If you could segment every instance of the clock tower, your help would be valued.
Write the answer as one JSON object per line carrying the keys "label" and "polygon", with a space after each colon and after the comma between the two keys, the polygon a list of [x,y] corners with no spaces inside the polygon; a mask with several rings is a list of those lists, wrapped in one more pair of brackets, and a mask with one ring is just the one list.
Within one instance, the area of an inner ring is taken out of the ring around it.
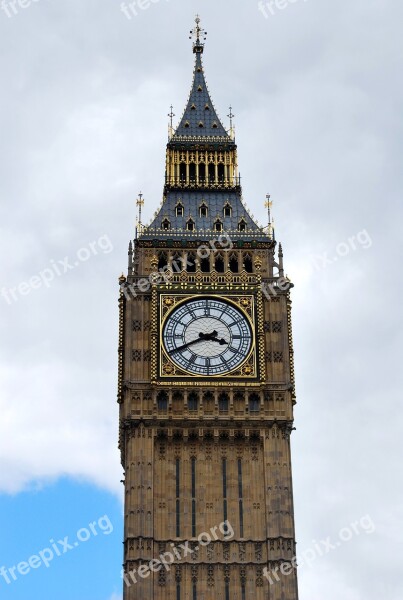
{"label": "clock tower", "polygon": [[237,149],[230,110],[230,130],[225,129],[216,112],[207,87],[202,60],[205,36],[198,17],[193,31],[195,62],[192,87],[187,105],[177,128],[170,123],[162,204],[149,225],[141,224],[142,195],[138,200],[139,215],[135,240],[129,243],[127,275],[120,278],[119,321],[119,363],[120,445],[125,487],[123,588],[125,600],[298,600],[297,586],[290,446],[295,399],[290,296],[291,282],[284,275],[281,245],[277,245],[270,219],[267,227],[259,226],[244,204],[237,161]]}

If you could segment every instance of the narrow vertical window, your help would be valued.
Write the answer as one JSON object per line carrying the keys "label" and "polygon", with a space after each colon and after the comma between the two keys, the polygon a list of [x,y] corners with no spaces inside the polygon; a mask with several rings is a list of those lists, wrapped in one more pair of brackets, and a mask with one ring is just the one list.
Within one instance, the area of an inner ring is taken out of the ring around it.
{"label": "narrow vertical window", "polygon": [[223,457],[222,464],[223,486],[223,505],[224,521],[227,521],[227,459]]}
{"label": "narrow vertical window", "polygon": [[240,533],[240,537],[244,537],[243,516],[243,495],[242,472],[242,463],[241,459],[238,459],[238,484],[239,506],[239,513]]}
{"label": "narrow vertical window", "polygon": [[225,600],[230,600],[229,587],[229,583],[227,580],[225,583]]}
{"label": "narrow vertical window", "polygon": [[192,457],[191,462],[191,480],[192,502],[192,537],[196,537],[196,458]]}
{"label": "narrow vertical window", "polygon": [[197,600],[197,590],[196,583],[193,583],[193,587],[192,590],[193,588],[192,600]]}
{"label": "narrow vertical window", "polygon": [[180,537],[180,460],[178,457],[176,460],[176,537]]}
{"label": "narrow vertical window", "polygon": [[176,600],[181,600],[181,588],[179,583],[177,583],[176,588]]}
{"label": "narrow vertical window", "polygon": [[242,583],[241,590],[241,600],[246,600],[246,594],[245,585],[246,584]]}

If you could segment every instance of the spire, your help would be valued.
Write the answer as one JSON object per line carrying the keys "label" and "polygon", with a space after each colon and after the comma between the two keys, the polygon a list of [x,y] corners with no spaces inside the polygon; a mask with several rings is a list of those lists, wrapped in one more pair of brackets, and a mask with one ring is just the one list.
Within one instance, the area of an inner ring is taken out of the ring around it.
{"label": "spire", "polygon": [[204,74],[202,60],[202,56],[204,49],[204,42],[206,38],[206,33],[200,26],[200,17],[196,16],[196,26],[190,33],[195,40],[193,44],[193,51],[195,55],[195,63],[192,86],[187,105],[181,120],[171,139],[176,142],[179,138],[200,137],[198,138],[215,137],[224,138],[225,141],[232,141],[221,122],[217,114],[210,96]]}
{"label": "spire", "polygon": [[[138,219],[139,239],[155,239],[176,240],[189,238],[200,239],[211,239],[225,232],[235,240],[262,241],[273,241],[267,230],[259,225],[243,203],[240,177],[238,170],[237,148],[234,133],[232,106],[229,110],[230,130],[227,132],[217,115],[207,87],[202,61],[206,32],[200,27],[200,16],[196,16],[196,26],[191,31],[195,61],[192,86],[187,104],[177,129],[173,130],[172,126],[174,114],[172,106],[169,115],[169,136],[166,155],[165,181],[162,204],[149,225],[143,227],[140,210]],[[138,205],[142,200],[141,195]]]}

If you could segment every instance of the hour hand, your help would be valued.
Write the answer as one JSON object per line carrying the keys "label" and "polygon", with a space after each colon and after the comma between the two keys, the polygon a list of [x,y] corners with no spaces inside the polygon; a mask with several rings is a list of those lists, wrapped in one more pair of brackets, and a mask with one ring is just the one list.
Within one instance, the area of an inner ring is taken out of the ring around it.
{"label": "hour hand", "polygon": [[228,343],[225,339],[221,338],[222,339],[218,339],[217,337],[208,338],[210,339],[210,341],[211,341],[219,343],[221,345],[227,345]]}

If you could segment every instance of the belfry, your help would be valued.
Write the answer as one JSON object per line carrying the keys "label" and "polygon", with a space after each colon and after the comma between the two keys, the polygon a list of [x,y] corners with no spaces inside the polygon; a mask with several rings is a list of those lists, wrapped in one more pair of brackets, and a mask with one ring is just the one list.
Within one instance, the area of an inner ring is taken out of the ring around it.
{"label": "belfry", "polygon": [[261,227],[250,213],[243,200],[231,108],[228,131],[217,114],[208,90],[202,60],[205,36],[197,16],[193,46],[195,64],[190,95],[179,125],[174,129],[172,107],[162,202],[149,226],[142,223],[141,212],[144,201],[141,194],[138,200],[139,215],[135,239],[129,243],[127,275],[120,277],[118,401],[120,405],[120,446],[125,488],[123,585],[125,600],[298,600],[290,445],[295,399],[290,290],[293,284],[284,276],[282,248],[276,243],[269,210],[268,226]]}

